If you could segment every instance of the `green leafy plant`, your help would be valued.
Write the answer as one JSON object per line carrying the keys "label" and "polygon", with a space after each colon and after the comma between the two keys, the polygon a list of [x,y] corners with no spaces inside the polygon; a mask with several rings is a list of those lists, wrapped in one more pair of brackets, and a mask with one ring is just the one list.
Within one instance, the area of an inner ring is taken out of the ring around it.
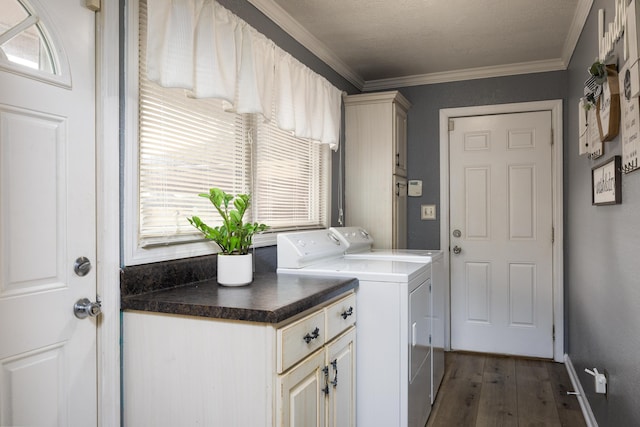
{"label": "green leafy plant", "polygon": [[197,216],[193,216],[187,219],[193,226],[203,233],[204,237],[215,242],[220,248],[223,254],[230,255],[238,255],[247,254],[252,243],[253,236],[257,233],[267,230],[268,226],[264,224],[257,223],[243,222],[243,218],[250,202],[250,196],[246,194],[239,194],[235,197],[218,188],[211,188],[208,193],[202,193],[197,196],[209,199],[223,220],[222,226],[211,227],[206,224]]}
{"label": "green leafy plant", "polygon": [[589,68],[588,72],[594,77],[597,84],[602,85],[607,79],[607,72],[606,65],[602,62],[597,59]]}

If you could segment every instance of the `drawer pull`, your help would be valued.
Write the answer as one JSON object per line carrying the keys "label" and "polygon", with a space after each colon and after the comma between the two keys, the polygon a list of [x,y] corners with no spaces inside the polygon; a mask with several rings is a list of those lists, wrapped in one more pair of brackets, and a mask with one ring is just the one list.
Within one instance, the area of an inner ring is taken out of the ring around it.
{"label": "drawer pull", "polygon": [[334,388],[337,387],[338,381],[338,376],[337,359],[335,359],[335,360],[331,362],[331,364],[335,372],[334,380],[331,381],[331,385],[332,384]]}
{"label": "drawer pull", "polygon": [[351,316],[353,313],[353,307],[351,306],[350,305],[349,309],[342,312],[341,315],[344,318],[342,319],[347,319],[347,317]]}
{"label": "drawer pull", "polygon": [[319,336],[319,328],[317,327],[310,333],[308,333],[303,337],[304,341],[308,344],[314,339],[318,338]]}

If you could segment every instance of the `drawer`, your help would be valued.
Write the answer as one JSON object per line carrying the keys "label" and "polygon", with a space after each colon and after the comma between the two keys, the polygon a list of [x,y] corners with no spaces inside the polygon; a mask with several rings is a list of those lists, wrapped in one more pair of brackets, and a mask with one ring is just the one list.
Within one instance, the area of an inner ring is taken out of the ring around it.
{"label": "drawer", "polygon": [[332,339],[354,324],[356,321],[356,295],[352,292],[350,295],[333,303],[326,308],[326,342]]}
{"label": "drawer", "polygon": [[325,341],[325,317],[324,310],[321,309],[289,325],[283,327],[277,330],[277,367],[278,373],[282,373],[290,367],[324,345]]}

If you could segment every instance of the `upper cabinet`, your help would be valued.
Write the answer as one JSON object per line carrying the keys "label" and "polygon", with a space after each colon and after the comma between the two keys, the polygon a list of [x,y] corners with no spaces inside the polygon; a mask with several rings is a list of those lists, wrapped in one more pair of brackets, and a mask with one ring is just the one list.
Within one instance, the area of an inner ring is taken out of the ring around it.
{"label": "upper cabinet", "polygon": [[408,107],[398,101],[393,104],[394,111],[393,115],[395,123],[393,146],[395,153],[395,174],[400,176],[407,177],[407,111]]}
{"label": "upper cabinet", "polygon": [[406,248],[407,163],[407,114],[410,104],[398,91],[349,95],[344,98],[345,106],[345,226],[362,226],[369,231],[375,240],[374,247],[383,248]]}
{"label": "upper cabinet", "polygon": [[407,99],[398,91],[368,93],[344,97],[345,106],[346,138],[346,151],[348,159],[350,153],[355,156],[362,154],[363,150],[369,151],[374,158],[375,166],[383,168],[377,171],[402,176],[407,175],[407,112],[411,105]]}

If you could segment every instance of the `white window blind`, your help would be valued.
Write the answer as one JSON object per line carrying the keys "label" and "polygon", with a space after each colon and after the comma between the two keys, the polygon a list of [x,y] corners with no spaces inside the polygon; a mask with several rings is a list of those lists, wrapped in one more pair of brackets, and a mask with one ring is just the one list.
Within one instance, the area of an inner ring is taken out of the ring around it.
{"label": "white window blind", "polygon": [[187,216],[198,215],[209,225],[220,224],[219,217],[208,200],[197,196],[212,187],[218,187],[230,193],[249,193],[252,197],[251,211],[245,219],[265,223],[274,231],[327,226],[330,174],[330,155],[329,146],[294,137],[290,132],[280,130],[273,122],[266,123],[259,114],[240,114],[224,111],[222,101],[215,99],[196,99],[188,97],[184,89],[164,88],[146,79],[146,1],[140,1],[138,53],[139,71],[138,212],[138,248],[154,248],[176,243],[184,243],[201,240],[201,235],[186,220]]}
{"label": "white window blind", "polygon": [[210,225],[220,224],[220,220],[208,200],[197,196],[215,186],[231,193],[245,193],[250,191],[250,148],[244,131],[249,128],[243,115],[224,112],[221,100],[188,98],[182,89],[163,88],[147,80],[145,62],[146,25],[145,3],[141,2],[140,14],[139,95],[139,238],[141,246],[171,243],[177,241],[200,239],[201,235],[187,222],[186,216],[197,215]]}
{"label": "white window blind", "polygon": [[330,181],[330,155],[329,146],[299,139],[280,129],[272,123],[260,122],[257,127],[257,143],[254,149],[254,187],[255,215],[260,221],[269,225],[274,229],[309,228],[325,227],[327,223],[327,204]]}

